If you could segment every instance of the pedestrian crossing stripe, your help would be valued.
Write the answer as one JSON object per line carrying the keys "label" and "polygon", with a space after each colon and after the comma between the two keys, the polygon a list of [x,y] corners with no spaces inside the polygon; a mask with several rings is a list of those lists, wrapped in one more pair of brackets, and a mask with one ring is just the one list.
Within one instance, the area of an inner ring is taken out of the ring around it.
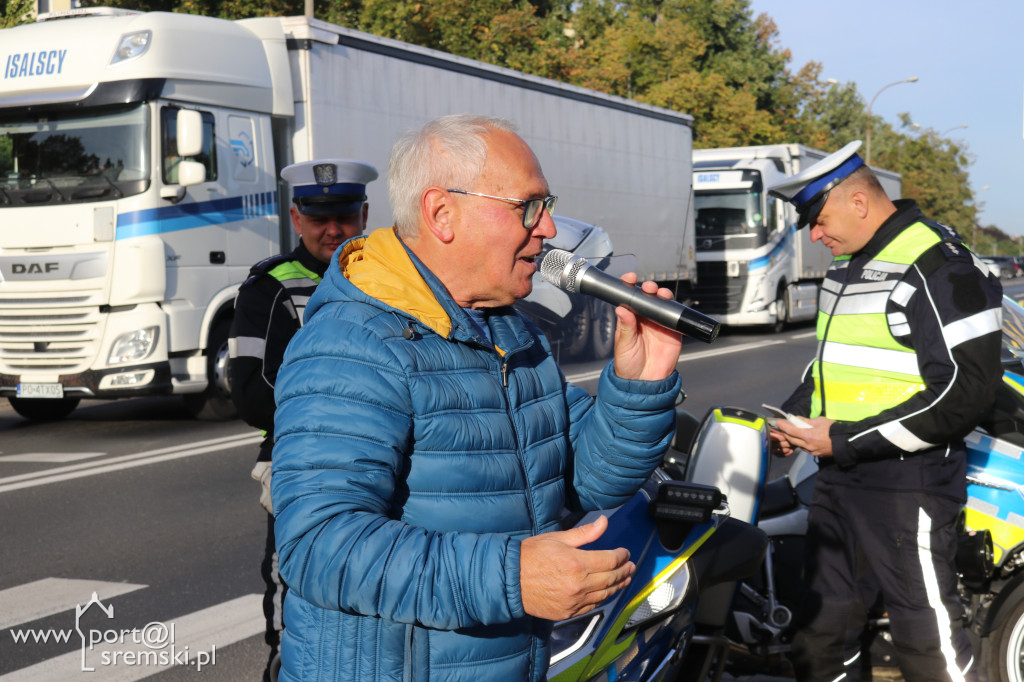
{"label": "pedestrian crossing stripe", "polygon": [[[72,632],[67,641],[77,645],[74,650],[0,676],[0,682],[63,682],[89,673],[82,670],[95,670],[105,682],[139,680],[164,671],[176,665],[215,667],[217,650],[262,633],[265,629],[261,594],[249,594],[194,612],[129,630],[113,625],[107,630],[76,630],[79,616],[96,603],[103,610],[110,609],[116,623],[116,611],[103,603],[114,597],[147,588],[138,584],[47,578],[0,591],[0,629],[21,630],[22,635],[19,646],[32,646],[35,640],[24,636],[25,630],[14,627],[68,611],[68,623],[63,633]],[[156,645],[144,636],[155,626],[163,627],[165,639]]]}

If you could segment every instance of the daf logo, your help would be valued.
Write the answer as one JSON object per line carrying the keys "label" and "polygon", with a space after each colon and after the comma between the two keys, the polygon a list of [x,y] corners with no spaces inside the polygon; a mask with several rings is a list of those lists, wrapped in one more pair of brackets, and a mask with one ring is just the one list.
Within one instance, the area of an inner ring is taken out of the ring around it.
{"label": "daf logo", "polygon": [[39,274],[55,272],[59,271],[59,262],[37,263],[33,263],[12,263],[12,274]]}
{"label": "daf logo", "polygon": [[711,248],[713,243],[711,239],[705,239],[702,244],[702,248],[706,250],[710,249]]}

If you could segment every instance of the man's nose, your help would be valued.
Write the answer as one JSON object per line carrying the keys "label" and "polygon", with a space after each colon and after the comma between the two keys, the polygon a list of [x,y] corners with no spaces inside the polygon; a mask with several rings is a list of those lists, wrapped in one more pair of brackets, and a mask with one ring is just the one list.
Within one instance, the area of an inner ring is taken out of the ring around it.
{"label": "man's nose", "polygon": [[810,238],[812,242],[816,242],[821,240],[823,236],[823,232],[819,228],[815,226],[810,228]]}
{"label": "man's nose", "polygon": [[543,208],[540,218],[532,230],[533,234],[541,237],[545,239],[551,239],[557,234],[557,227],[553,221],[553,217],[547,208]]}

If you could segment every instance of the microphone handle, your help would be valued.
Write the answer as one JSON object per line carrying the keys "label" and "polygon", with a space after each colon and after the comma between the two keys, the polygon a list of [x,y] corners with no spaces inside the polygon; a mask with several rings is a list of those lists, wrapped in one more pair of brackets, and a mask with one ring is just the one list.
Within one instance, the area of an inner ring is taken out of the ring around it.
{"label": "microphone handle", "polygon": [[640,287],[630,287],[617,278],[588,264],[578,275],[578,288],[581,293],[592,295],[606,302],[629,307],[635,313],[660,325],[708,343],[714,341],[720,330],[720,322],[674,300],[661,298],[644,293]]}

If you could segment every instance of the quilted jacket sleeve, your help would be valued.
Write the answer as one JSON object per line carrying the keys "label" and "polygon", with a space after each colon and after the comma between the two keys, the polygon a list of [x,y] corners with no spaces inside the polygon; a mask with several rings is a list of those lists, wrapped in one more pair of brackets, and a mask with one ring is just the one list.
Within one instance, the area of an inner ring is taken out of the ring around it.
{"label": "quilted jacket sleeve", "polygon": [[362,326],[324,315],[306,324],[289,347],[277,383],[276,439],[273,461],[273,496],[280,569],[286,583],[308,602],[319,607],[443,629],[507,622],[524,615],[518,597],[518,544],[505,535],[431,531],[396,520],[392,502],[402,496],[398,478],[413,436],[410,397],[396,360],[386,343]]}
{"label": "quilted jacket sleeve", "polygon": [[634,494],[660,462],[671,441],[675,424],[674,404],[681,385],[679,374],[674,372],[664,380],[651,382],[627,380],[615,376],[611,361],[604,370],[600,379],[597,398],[592,400],[580,388],[571,386],[568,391],[571,423],[570,438],[572,465],[568,467],[567,504],[572,508],[587,510],[607,509],[623,504]]}

